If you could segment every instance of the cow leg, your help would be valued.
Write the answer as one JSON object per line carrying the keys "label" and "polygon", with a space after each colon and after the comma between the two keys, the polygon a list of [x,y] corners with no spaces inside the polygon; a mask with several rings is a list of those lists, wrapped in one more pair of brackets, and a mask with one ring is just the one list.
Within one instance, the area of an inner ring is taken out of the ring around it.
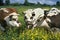
{"label": "cow leg", "polygon": [[5,31],[5,29],[0,23],[0,27],[2,31]]}

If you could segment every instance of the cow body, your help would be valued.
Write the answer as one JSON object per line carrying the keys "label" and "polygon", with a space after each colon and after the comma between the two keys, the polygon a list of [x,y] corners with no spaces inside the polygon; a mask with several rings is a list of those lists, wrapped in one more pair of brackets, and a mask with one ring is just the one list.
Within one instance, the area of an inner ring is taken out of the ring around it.
{"label": "cow body", "polygon": [[21,23],[19,22],[18,21],[18,15],[15,8],[1,8],[0,11],[0,28],[4,31],[5,31],[5,27],[8,26],[12,26],[15,27],[13,26],[19,27]]}

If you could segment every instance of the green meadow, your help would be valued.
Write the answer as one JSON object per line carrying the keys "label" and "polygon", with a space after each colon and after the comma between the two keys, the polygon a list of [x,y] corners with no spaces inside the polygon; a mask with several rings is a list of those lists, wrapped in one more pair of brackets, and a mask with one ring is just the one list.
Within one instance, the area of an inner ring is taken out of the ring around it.
{"label": "green meadow", "polygon": [[[0,29],[0,40],[60,40],[60,32],[55,32],[55,33],[48,31],[48,32],[43,28],[36,27],[34,30],[30,29],[27,29],[24,21],[24,14],[22,12],[28,9],[32,8],[32,9],[41,7],[40,8],[50,9],[52,6],[0,6],[0,8],[16,8],[17,12],[21,15],[17,16],[19,17],[19,20],[22,24],[23,25],[18,28],[16,27],[10,27],[6,29],[6,32],[2,32]],[[60,9],[57,5],[56,7],[59,9]]]}

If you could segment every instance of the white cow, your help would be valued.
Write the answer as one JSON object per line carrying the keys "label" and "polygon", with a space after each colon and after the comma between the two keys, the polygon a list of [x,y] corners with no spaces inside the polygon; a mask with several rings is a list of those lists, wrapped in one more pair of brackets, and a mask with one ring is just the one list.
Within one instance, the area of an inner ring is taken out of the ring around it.
{"label": "white cow", "polygon": [[[45,11],[44,10],[40,8],[35,8],[37,9],[32,10],[34,9],[30,9],[26,11],[24,11],[25,15],[25,21],[29,29],[30,25],[31,27],[32,25],[34,30],[34,27],[39,26],[45,26],[49,27],[48,23],[46,22],[45,17],[44,15],[46,14],[43,14],[47,12]],[[46,19],[49,21],[50,21],[48,18]]]}

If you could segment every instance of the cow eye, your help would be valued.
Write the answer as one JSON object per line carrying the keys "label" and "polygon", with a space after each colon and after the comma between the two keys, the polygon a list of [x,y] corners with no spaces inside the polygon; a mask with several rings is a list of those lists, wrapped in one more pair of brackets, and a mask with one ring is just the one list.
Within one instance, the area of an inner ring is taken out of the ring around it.
{"label": "cow eye", "polygon": [[11,19],[15,21],[17,20],[15,19]]}
{"label": "cow eye", "polygon": [[26,19],[27,19],[26,15],[25,18]]}
{"label": "cow eye", "polygon": [[32,15],[33,16],[35,16],[34,12]]}
{"label": "cow eye", "polygon": [[9,15],[10,21],[12,21],[12,17],[14,15],[11,15],[10,17]]}
{"label": "cow eye", "polygon": [[33,19],[33,17],[30,17],[30,19]]}
{"label": "cow eye", "polygon": [[54,11],[56,9],[51,10]]}
{"label": "cow eye", "polygon": [[42,18],[41,16],[40,19]]}
{"label": "cow eye", "polygon": [[11,18],[14,16],[12,15],[10,16],[8,17]]}

